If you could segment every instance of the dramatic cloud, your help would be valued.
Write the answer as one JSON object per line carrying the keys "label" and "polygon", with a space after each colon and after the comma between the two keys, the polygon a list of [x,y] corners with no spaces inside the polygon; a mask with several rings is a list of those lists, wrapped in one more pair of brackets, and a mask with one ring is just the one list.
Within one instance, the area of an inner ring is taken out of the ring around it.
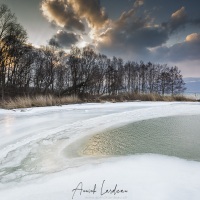
{"label": "dramatic cloud", "polygon": [[76,14],[72,8],[69,4],[67,4],[65,0],[45,0],[44,2],[43,0],[41,7],[43,14],[50,22],[54,23],[59,26],[63,28],[65,28],[71,30],[78,29],[76,30],[84,31],[85,29],[84,25],[77,14]]}
{"label": "dramatic cloud", "polygon": [[68,0],[69,3],[73,8],[75,12],[81,18],[85,18],[91,27],[96,28],[100,28],[105,24],[108,19],[107,14],[106,16],[105,10],[101,7],[100,2],[99,0]]}
{"label": "dramatic cloud", "polygon": [[73,33],[65,32],[67,31],[58,31],[57,34],[56,34],[50,39],[49,44],[55,46],[59,47],[68,48],[73,44],[77,43],[81,37],[80,36]]}
{"label": "dramatic cloud", "polygon": [[182,7],[182,8],[178,10],[171,15],[171,18],[168,25],[169,25],[169,28],[172,33],[174,31],[181,27],[185,27],[184,26],[187,22],[188,18],[184,7]]}
{"label": "dramatic cloud", "polygon": [[199,53],[200,47],[199,38],[199,34],[195,33],[187,36],[184,42],[175,44],[171,48],[164,45],[169,39],[172,34],[176,31],[181,31],[181,28],[189,24],[198,22],[198,20],[191,20],[188,16],[186,12],[185,7],[182,7],[170,15],[168,22],[164,23],[156,24],[153,17],[147,16],[140,9],[144,2],[140,0],[136,0],[133,7],[130,11],[122,13],[118,20],[111,23],[109,28],[103,32],[97,37],[98,45],[99,50],[107,53],[112,52],[113,55],[120,55],[125,54],[125,58],[139,59],[148,60],[146,59],[153,60],[169,61],[171,60],[176,61],[196,59],[200,59]]}
{"label": "dramatic cloud", "polygon": [[[104,33],[101,37],[103,40],[103,42],[99,42],[101,48],[111,48],[122,51],[128,51],[132,50],[134,52],[139,51],[145,48],[148,48],[158,46],[164,43],[165,43],[168,38],[168,36],[165,31],[158,27],[159,28],[153,27],[142,27],[144,28],[137,29],[134,31],[130,29],[123,31],[116,32],[116,29],[111,29]],[[119,48],[121,49],[116,49]]]}
{"label": "dramatic cloud", "polygon": [[185,7],[181,7],[181,8],[172,14],[170,19],[169,21],[162,24],[167,30],[168,28],[169,33],[171,34],[176,31],[180,31],[180,28],[184,28],[187,24],[194,25],[200,25],[200,19],[198,18],[194,18],[196,19],[189,18],[189,17],[186,12]]}
{"label": "dramatic cloud", "polygon": [[[43,0],[41,8],[45,17],[51,22],[64,29],[53,36],[49,43],[62,47],[67,48],[74,44],[78,45],[80,47],[91,44],[95,46],[101,53],[105,53],[109,56],[119,56],[128,59],[139,61],[139,60],[166,63],[180,63],[186,70],[185,63],[200,62],[200,58],[199,54],[200,50],[200,34],[192,32],[199,32],[198,29],[191,30],[191,34],[186,37],[184,41],[180,42],[180,34],[184,33],[184,36],[189,33],[183,28],[194,27],[199,27],[200,21],[199,15],[191,13],[191,8],[187,5],[184,6],[180,3],[175,3],[178,10],[174,9],[163,0],[162,3],[154,5],[151,1],[139,0],[135,0],[130,10],[122,12],[119,18],[115,20],[107,17],[105,10],[101,5],[99,0]],[[168,10],[164,15],[160,14],[166,10]],[[75,34],[78,30],[80,33]],[[79,34],[83,36],[81,38]]]}
{"label": "dramatic cloud", "polygon": [[187,17],[185,10],[185,9],[183,6],[182,8],[178,10],[171,15],[172,20],[177,21],[185,21],[185,20]]}
{"label": "dramatic cloud", "polygon": [[185,41],[184,42],[173,45],[170,49],[169,47],[169,57],[170,59],[175,61],[188,60],[200,60],[199,51],[200,53],[200,34],[194,33],[192,34],[187,36]]}
{"label": "dramatic cloud", "polygon": [[157,59],[161,58],[164,60],[169,62],[170,61],[178,62],[183,61],[190,60],[194,61],[195,60],[200,60],[199,51],[200,53],[200,34],[196,33],[194,33],[187,36],[184,42],[175,44],[173,46],[169,47],[159,47],[155,49],[152,52],[152,56],[154,53],[155,58]]}
{"label": "dramatic cloud", "polygon": [[155,26],[150,24],[151,20],[149,17],[141,18],[143,17],[138,17],[137,13],[137,9],[134,8],[129,11],[123,13],[118,20],[112,23],[110,28],[109,28],[98,37],[98,48],[103,51],[111,51],[115,54],[119,54],[123,52],[131,52],[135,54],[140,53],[148,53],[148,48],[159,46],[165,43],[168,39],[168,34],[165,28],[161,26]]}
{"label": "dramatic cloud", "polygon": [[[77,40],[77,35],[72,32],[78,31],[83,33],[87,28],[88,34],[87,32],[87,37],[91,40],[90,36],[100,30],[103,29],[108,22],[109,21],[104,9],[102,8],[99,0],[43,0],[41,5],[41,9],[44,15],[48,20],[50,22],[59,27],[61,27],[67,31],[67,32],[62,32],[62,35],[54,35],[50,42],[53,43],[57,43],[64,44],[63,38],[61,43],[60,41],[61,37],[67,37],[65,46],[72,43],[74,41],[76,44]],[[87,44],[88,42],[82,40],[82,44]],[[86,24],[89,26],[86,28]]]}
{"label": "dramatic cloud", "polygon": [[200,41],[200,34],[196,33],[195,33],[188,35],[186,38],[186,42],[194,42],[198,44]]}
{"label": "dramatic cloud", "polygon": [[44,16],[51,22],[59,26],[68,30],[77,30],[82,31],[86,30],[84,25],[83,20],[87,21],[89,26],[96,29],[100,28],[106,23],[107,19],[108,19],[104,9],[101,7],[100,2],[99,0],[44,0],[41,5],[41,9],[43,13]]}

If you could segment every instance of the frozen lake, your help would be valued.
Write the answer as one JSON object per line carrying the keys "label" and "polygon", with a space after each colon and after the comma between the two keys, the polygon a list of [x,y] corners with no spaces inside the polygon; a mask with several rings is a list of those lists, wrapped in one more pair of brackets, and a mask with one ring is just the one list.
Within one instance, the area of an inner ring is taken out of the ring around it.
{"label": "frozen lake", "polygon": [[[159,200],[178,199],[185,200],[189,199],[200,200],[200,172],[199,153],[200,103],[146,102],[82,104],[57,107],[24,109],[20,110],[0,110],[0,199],[7,200],[15,199],[20,200],[64,200],[72,199],[72,190],[77,186],[79,182],[83,182],[86,190],[96,184],[98,190],[95,195],[91,193],[83,194],[77,193],[74,199],[83,200],[90,198],[101,198],[137,200]],[[129,192],[115,196],[109,194],[102,196],[99,192],[103,180],[106,180],[106,188],[113,188],[116,184]]]}
{"label": "frozen lake", "polygon": [[170,156],[174,156],[186,159],[200,161],[200,115],[192,115],[190,116],[178,116],[166,117],[140,121],[136,122],[114,129],[101,132],[92,136],[89,136],[77,141],[66,148],[66,154],[70,156],[71,155],[78,157],[79,156],[112,156],[142,154],[149,153],[166,155]]}

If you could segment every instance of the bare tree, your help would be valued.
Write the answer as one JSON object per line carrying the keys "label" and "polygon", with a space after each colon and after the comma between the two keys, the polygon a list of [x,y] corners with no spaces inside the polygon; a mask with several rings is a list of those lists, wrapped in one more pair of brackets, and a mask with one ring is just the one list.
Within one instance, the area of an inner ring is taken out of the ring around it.
{"label": "bare tree", "polygon": [[17,20],[14,14],[11,13],[11,12],[6,5],[0,5],[0,76],[1,94],[1,98],[4,99],[6,83],[8,74],[8,68],[13,67],[18,60],[18,59],[22,46],[25,42],[27,38],[27,35],[25,31],[21,25],[17,23]]}

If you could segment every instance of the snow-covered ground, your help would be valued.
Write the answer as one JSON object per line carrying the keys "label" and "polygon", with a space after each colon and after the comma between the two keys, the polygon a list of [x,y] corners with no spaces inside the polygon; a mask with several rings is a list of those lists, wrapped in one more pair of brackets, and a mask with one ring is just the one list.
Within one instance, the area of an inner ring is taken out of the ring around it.
{"label": "snow-covered ground", "polygon": [[[176,199],[185,200],[187,199],[200,200],[200,163],[167,156],[155,155],[148,154],[119,157],[103,157],[99,158],[91,157],[80,157],[76,158],[66,156],[64,150],[68,145],[85,136],[109,128],[121,126],[132,122],[154,118],[179,115],[200,115],[200,103],[178,103],[156,102],[129,102],[125,103],[82,104],[58,107],[38,108],[11,110],[0,110],[0,199],[5,200],[17,199],[18,200],[63,200],[76,199],[80,200],[85,199],[117,199],[140,200],[169,200]],[[87,192],[81,191],[81,188],[88,191]],[[71,191],[76,188],[80,190]],[[96,183],[96,189],[94,189]]]}

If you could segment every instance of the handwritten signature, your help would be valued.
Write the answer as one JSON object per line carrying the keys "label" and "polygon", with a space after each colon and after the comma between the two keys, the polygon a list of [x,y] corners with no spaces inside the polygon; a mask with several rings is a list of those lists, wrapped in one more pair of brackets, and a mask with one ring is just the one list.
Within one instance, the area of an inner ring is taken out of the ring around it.
{"label": "handwritten signature", "polygon": [[73,200],[75,196],[80,195],[80,196],[84,194],[92,194],[90,195],[99,194],[100,196],[109,195],[115,195],[128,193],[128,190],[124,189],[118,189],[118,184],[114,184],[116,185],[111,189],[107,189],[105,186],[105,181],[104,179],[101,185],[100,190],[97,190],[97,184],[93,184],[95,185],[93,187],[89,189],[85,189],[84,186],[83,182],[80,182],[77,186],[77,187],[72,190],[72,198]]}

